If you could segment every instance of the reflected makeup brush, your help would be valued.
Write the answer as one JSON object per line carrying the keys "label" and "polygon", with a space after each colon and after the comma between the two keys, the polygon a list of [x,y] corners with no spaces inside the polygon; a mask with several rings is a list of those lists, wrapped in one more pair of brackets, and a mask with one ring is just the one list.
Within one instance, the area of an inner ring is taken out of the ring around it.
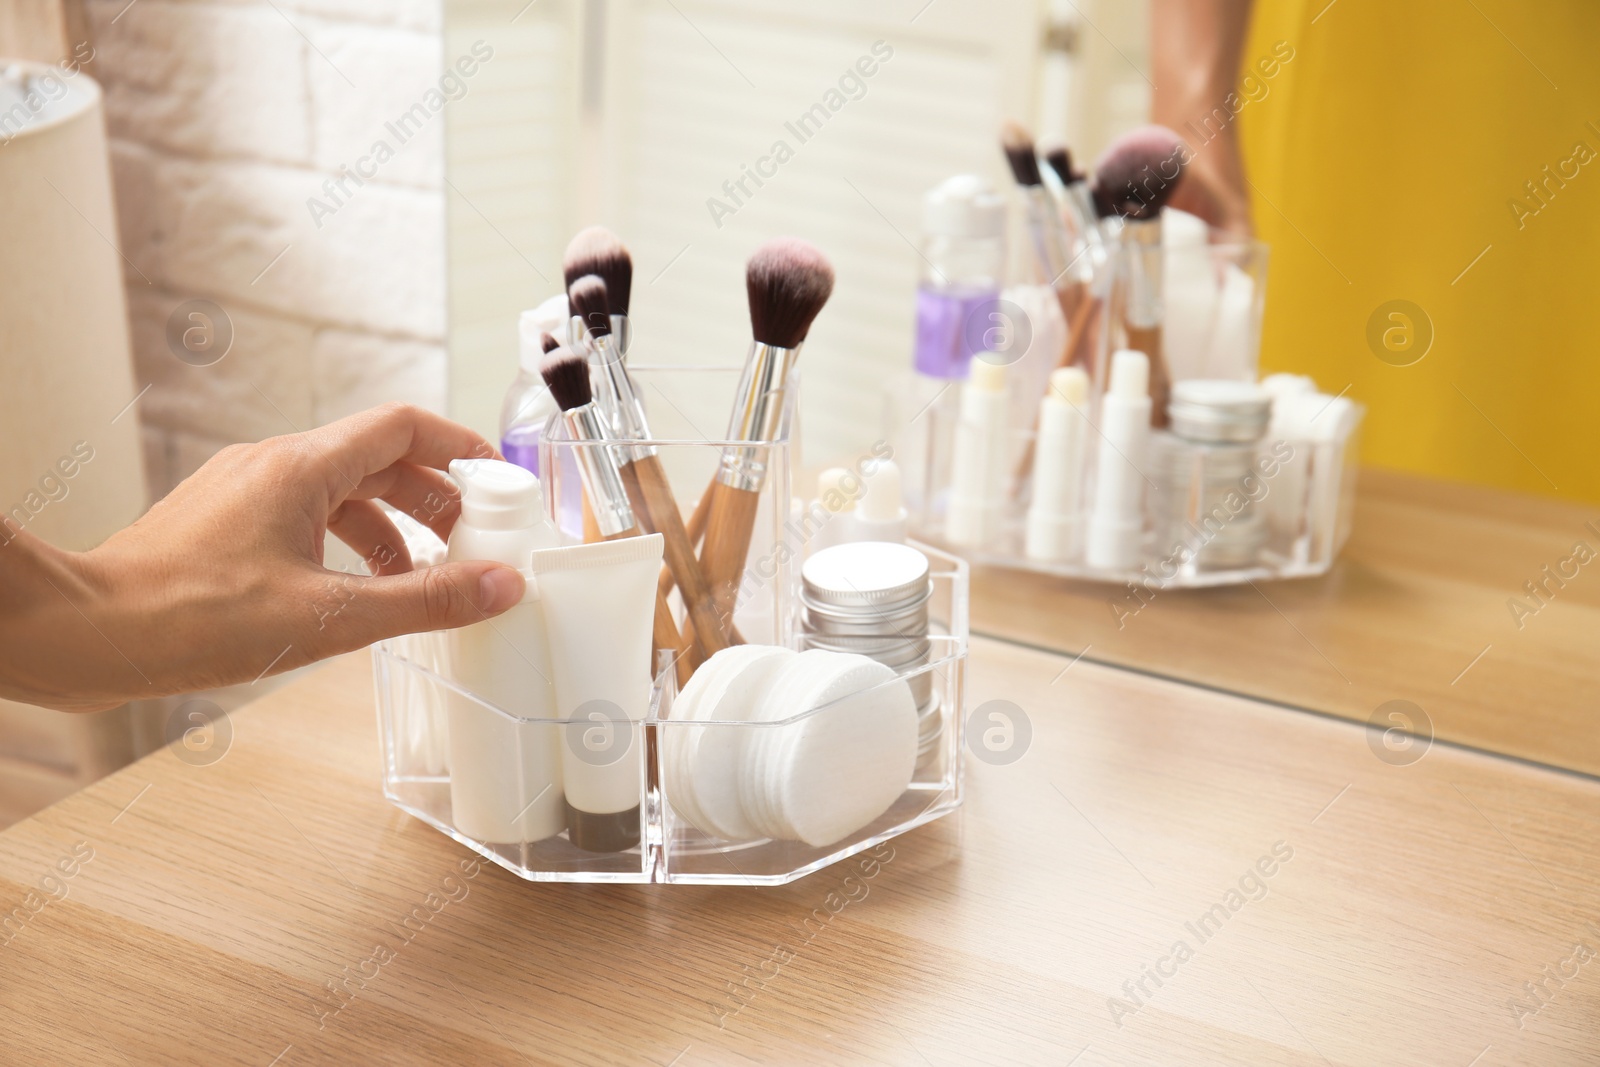
{"label": "reflected makeup brush", "polygon": [[[646,530],[663,534],[665,564],[679,587],[685,607],[695,624],[693,632],[699,655],[695,663],[728,646],[712,597],[656,449],[652,445],[618,445],[616,456],[621,480],[634,514]],[[569,289],[569,302],[591,345],[590,372],[600,391],[593,403],[608,423],[612,439],[649,440],[650,432],[645,412],[615,345],[612,327],[617,318],[609,298],[609,286],[600,276],[591,274],[574,279]]]}
{"label": "reflected makeup brush", "polygon": [[[560,411],[568,439],[578,443],[574,448],[580,477],[601,538],[607,541],[642,535],[618,469],[615,447],[602,444],[613,439],[603,416],[594,402],[588,363],[581,353],[559,346],[547,352],[539,370]],[[657,595],[652,636],[657,649],[678,649],[682,640],[664,596]]]}
{"label": "reflected makeup brush", "polygon": [[[835,272],[826,257],[810,243],[796,238],[775,238],[759,247],[747,263],[746,283],[753,337],[726,433],[728,441],[771,442],[786,432],[790,380],[811,325],[831,294]],[[735,597],[745,569],[760,495],[768,475],[769,451],[764,447],[728,447],[723,452],[713,486],[700,562],[720,616],[731,630]]]}
{"label": "reflected makeup brush", "polygon": [[1024,197],[1029,234],[1044,282],[1059,291],[1074,280],[1088,281],[1092,267],[1085,257],[1073,258],[1070,239],[1054,198],[1044,184],[1033,139],[1025,128],[1014,122],[1006,122],[1002,128],[1001,146],[1013,176]]}
{"label": "reflected makeup brush", "polygon": [[1104,240],[1086,174],[1074,168],[1070,152],[1064,144],[1057,143],[1046,148],[1043,154],[1044,160],[1056,175],[1062,186],[1065,211],[1075,233],[1089,249],[1093,265],[1097,268],[1105,262],[1106,256]]}
{"label": "reflected makeup brush", "polygon": [[563,258],[564,283],[569,290],[578,279],[586,275],[598,275],[606,284],[613,333],[620,356],[626,358],[631,349],[631,328],[629,314],[633,268],[630,255],[620,239],[607,228],[592,226],[581,231],[569,242]]}
{"label": "reflected makeup brush", "polygon": [[1184,142],[1169,128],[1151,125],[1132,130],[1113,141],[1096,164],[1092,192],[1100,217],[1123,219],[1120,240],[1123,250],[1112,294],[1113,315],[1123,324],[1125,347],[1146,353],[1150,362],[1151,425],[1160,428],[1167,426],[1171,378],[1162,343],[1163,306],[1162,289],[1163,261],[1161,211],[1178,186],[1190,154]]}

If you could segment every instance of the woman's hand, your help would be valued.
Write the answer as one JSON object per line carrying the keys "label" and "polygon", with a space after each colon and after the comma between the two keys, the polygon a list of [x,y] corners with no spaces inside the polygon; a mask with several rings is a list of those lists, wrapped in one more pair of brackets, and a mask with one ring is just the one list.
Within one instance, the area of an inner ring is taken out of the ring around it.
{"label": "woman's hand", "polygon": [[[86,554],[59,551],[25,533],[0,528],[0,695],[61,709],[94,711],[132,699],[247,682],[394,636],[473,623],[505,611],[523,596],[523,578],[508,566],[483,562],[453,563],[414,571],[401,536],[374,501],[382,499],[447,538],[459,512],[459,493],[442,472],[452,459],[496,456],[488,442],[460,425],[409,405],[387,405],[308,432],[225,448],[131,526]],[[323,567],[324,532],[332,532],[366,559],[372,576],[348,575]]]}

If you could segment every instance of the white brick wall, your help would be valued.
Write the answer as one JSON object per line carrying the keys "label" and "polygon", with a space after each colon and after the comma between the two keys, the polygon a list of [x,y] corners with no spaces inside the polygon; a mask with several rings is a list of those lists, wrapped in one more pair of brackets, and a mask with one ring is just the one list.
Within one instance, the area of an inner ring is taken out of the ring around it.
{"label": "white brick wall", "polygon": [[[139,0],[90,0],[88,7],[99,75],[106,92],[122,249],[134,266],[126,271],[137,377],[152,386],[140,405],[153,496],[161,496],[223,444],[303,429],[387,400],[403,399],[441,410],[445,399],[442,120],[436,115],[360,188],[348,180],[335,213],[314,221],[306,200],[334,203],[323,187],[383,139],[397,143],[384,127],[417,101],[440,74],[440,0]],[[179,304],[194,297],[213,300],[229,314],[236,338],[227,356],[210,367],[193,367],[172,356],[165,340],[166,319]]]}

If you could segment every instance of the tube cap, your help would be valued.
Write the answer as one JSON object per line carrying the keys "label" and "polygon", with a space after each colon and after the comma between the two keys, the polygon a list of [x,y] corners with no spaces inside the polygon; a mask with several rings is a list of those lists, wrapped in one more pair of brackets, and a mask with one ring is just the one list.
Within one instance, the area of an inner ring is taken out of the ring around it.
{"label": "tube cap", "polygon": [[1030,509],[1026,519],[1025,553],[1029,559],[1041,562],[1058,562],[1074,558],[1081,549],[1083,524],[1081,516],[1076,514],[1060,514]]}
{"label": "tube cap", "polygon": [[569,321],[567,299],[563,292],[549,298],[536,308],[525,310],[520,314],[518,327],[519,343],[519,361],[522,369],[537,376],[544,355],[540,337],[545,333],[550,333],[564,345],[569,342],[568,331]]}
{"label": "tube cap", "polygon": [[614,813],[590,813],[580,811],[567,803],[569,841],[576,848],[591,852],[612,853],[626,851],[640,843],[640,806]]}
{"label": "tube cap", "polygon": [[1005,200],[983,179],[971,174],[953,176],[925,194],[923,209],[923,230],[926,235],[971,238],[997,238],[1003,235],[1005,223]]}
{"label": "tube cap", "polygon": [[544,499],[538,478],[520,466],[494,459],[458,459],[451,462],[449,472],[462,490],[462,521],[481,529],[499,530],[522,529],[544,522]]}
{"label": "tube cap", "polygon": [[1145,353],[1130,349],[1121,349],[1114,353],[1111,363],[1109,390],[1111,394],[1122,397],[1143,397],[1149,395],[1149,360]]}

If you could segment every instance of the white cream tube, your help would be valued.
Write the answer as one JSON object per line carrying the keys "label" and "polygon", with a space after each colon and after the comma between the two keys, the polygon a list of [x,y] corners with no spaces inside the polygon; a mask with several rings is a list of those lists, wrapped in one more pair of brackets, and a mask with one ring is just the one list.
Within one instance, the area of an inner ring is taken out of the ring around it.
{"label": "white cream tube", "polygon": [[1089,567],[1112,571],[1130,571],[1139,564],[1142,549],[1144,467],[1150,434],[1149,360],[1144,353],[1123,348],[1113,355],[1108,390],[1102,401],[1099,450],[1094,505],[1089,524],[1086,561]]}
{"label": "white cream tube", "polygon": [[1028,559],[1044,562],[1063,562],[1080,554],[1082,537],[1081,491],[1086,429],[1088,425],[1087,401],[1088,379],[1082,368],[1066,367],[1052,372],[1049,390],[1041,402],[1032,501],[1027,515],[1025,548]]}
{"label": "white cream tube", "polygon": [[647,712],[652,679],[650,665],[652,622],[664,541],[660,533],[647,536],[534,551],[531,564],[550,645],[556,703],[560,718],[569,719],[562,754],[569,838],[576,847],[595,852],[621,852],[639,843],[645,753],[641,721]]}
{"label": "white cream tube", "polygon": [[992,548],[1001,533],[1006,484],[1008,406],[1006,368],[981,356],[971,361],[968,380],[962,388],[953,459],[952,485],[944,535],[951,544],[976,548]]}

